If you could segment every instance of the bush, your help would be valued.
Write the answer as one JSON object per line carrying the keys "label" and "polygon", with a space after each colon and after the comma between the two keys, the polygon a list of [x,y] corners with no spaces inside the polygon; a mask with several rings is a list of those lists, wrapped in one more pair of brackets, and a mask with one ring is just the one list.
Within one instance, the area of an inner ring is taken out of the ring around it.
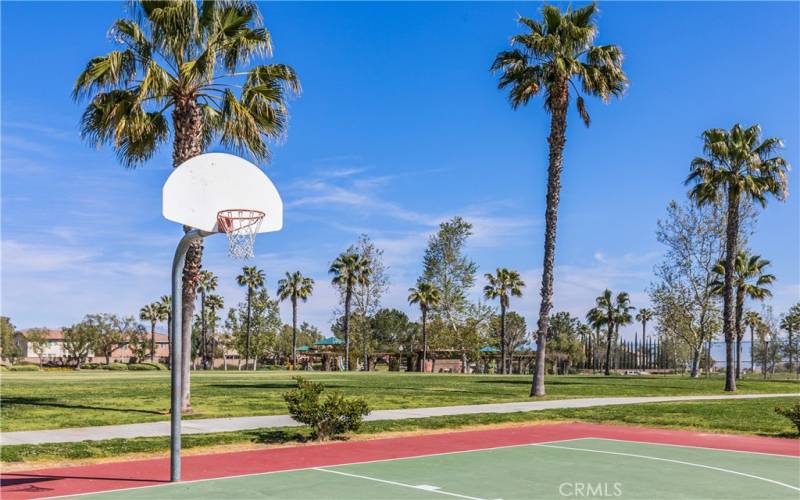
{"label": "bush", "polygon": [[117,371],[121,371],[128,370],[128,365],[121,363],[110,363],[112,364],[105,365],[101,365],[101,369],[108,370]]}
{"label": "bush", "polygon": [[36,365],[28,364],[20,364],[10,367],[11,372],[12,371],[40,371],[40,367]]}
{"label": "bush", "polygon": [[159,370],[159,367],[149,363],[135,363],[127,365],[127,369],[131,371],[154,371]]}
{"label": "bush", "polygon": [[365,400],[361,398],[345,398],[337,392],[329,392],[322,401],[320,396],[324,390],[323,384],[311,382],[301,377],[293,377],[297,382],[297,388],[287,392],[283,396],[288,405],[290,414],[294,420],[307,425],[311,428],[313,437],[318,440],[324,440],[351,431],[356,431],[360,427],[363,417],[369,414],[370,410]]}
{"label": "bush", "polygon": [[102,366],[100,363],[85,363],[81,365],[81,369],[94,370],[98,369],[102,369],[103,364]]}
{"label": "bush", "polygon": [[779,406],[774,409],[776,413],[789,419],[797,428],[800,434],[800,399],[793,404],[792,406],[786,407]]}
{"label": "bush", "polygon": [[140,365],[152,366],[154,369],[159,370],[168,370],[167,366],[166,365],[159,362],[155,362],[145,361],[139,364],[142,364]]}

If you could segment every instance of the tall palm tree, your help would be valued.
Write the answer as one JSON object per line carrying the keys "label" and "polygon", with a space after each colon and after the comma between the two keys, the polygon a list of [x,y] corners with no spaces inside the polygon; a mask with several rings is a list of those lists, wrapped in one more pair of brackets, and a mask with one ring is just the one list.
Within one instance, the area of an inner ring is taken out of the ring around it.
{"label": "tall palm tree", "polygon": [[[789,311],[785,314],[781,320],[780,327],[786,331],[788,335],[788,343],[789,371],[791,373],[795,372],[794,367],[794,357],[796,350],[794,338],[794,334],[800,331],[800,303],[797,303],[789,308]],[[751,337],[751,366],[752,364],[752,335]]]}
{"label": "tall palm tree", "polygon": [[214,355],[216,348],[216,339],[215,330],[216,324],[219,318],[217,317],[216,312],[224,308],[224,299],[221,295],[211,294],[205,298],[205,306],[208,310],[208,318],[210,319],[211,327],[210,335],[212,348],[209,358],[213,363]]}
{"label": "tall palm tree", "polygon": [[171,318],[172,320],[172,299],[170,295],[162,295],[157,303],[159,308],[159,321],[165,321],[167,326],[168,359],[168,365],[171,361],[171,351],[172,329]]}
{"label": "tall palm tree", "polygon": [[[144,164],[171,136],[173,168],[204,152],[215,140],[227,148],[261,161],[269,160],[268,142],[285,136],[288,120],[286,104],[287,94],[300,92],[299,80],[291,67],[280,64],[250,64],[255,57],[271,56],[271,35],[264,27],[256,3],[245,0],[219,2],[188,0],[174,0],[169,2],[131,1],[131,18],[118,19],[111,27],[112,40],[121,48],[91,59],[74,83],[73,98],[90,100],[82,116],[82,137],[95,146],[110,145],[123,165],[132,168]],[[190,411],[190,378],[191,329],[195,300],[195,283],[201,268],[203,244],[197,239],[187,253],[183,276],[182,316],[183,362],[182,408]]]}
{"label": "tall palm tree", "polygon": [[298,299],[306,302],[313,292],[314,280],[303,276],[299,270],[293,273],[285,272],[285,278],[278,281],[278,285],[277,294],[280,300],[285,300],[290,299],[292,306],[292,366],[296,367],[296,344],[297,328],[298,306]]}
{"label": "tall palm tree", "polygon": [[[639,310],[636,316],[636,320],[642,323],[642,341],[641,345],[642,353],[643,355],[645,351],[646,337],[646,326],[648,322],[652,320],[653,316],[653,311],[647,308],[643,308]],[[644,356],[642,356],[643,361]]]}
{"label": "tall palm tree", "polygon": [[350,345],[349,333],[350,319],[350,312],[353,290],[356,285],[361,285],[366,286],[369,282],[371,270],[369,260],[359,254],[352,252],[344,252],[337,257],[330,266],[329,273],[333,275],[332,284],[345,291],[345,312],[344,316],[345,354],[345,370],[350,371],[349,357]]}
{"label": "tall palm tree", "polygon": [[202,362],[204,371],[209,369],[209,358],[207,350],[208,346],[207,337],[206,314],[206,297],[208,293],[215,290],[218,284],[218,278],[210,271],[204,270],[199,273],[197,284],[197,288],[200,292],[201,298],[201,343],[202,341],[201,352]]}
{"label": "tall palm tree", "polygon": [[586,320],[590,327],[595,330],[595,339],[593,343],[592,356],[592,368],[594,371],[597,351],[597,347],[601,336],[601,329],[606,323],[607,317],[603,310],[597,307],[594,307],[587,312],[586,316]]}
{"label": "tall palm tree", "polygon": [[155,361],[156,344],[155,339],[155,330],[157,322],[161,319],[161,309],[159,303],[155,302],[144,306],[140,309],[140,320],[145,321],[149,321],[151,326],[150,361]]}
{"label": "tall palm tree", "polygon": [[610,375],[611,357],[611,352],[614,336],[618,334],[620,324],[628,324],[633,321],[629,311],[634,308],[630,306],[628,293],[620,292],[615,298],[611,290],[607,289],[600,295],[596,299],[596,310],[599,312],[594,314],[605,316],[601,321],[607,327],[606,352],[606,356],[604,370],[604,375]]}
{"label": "tall palm tree", "polygon": [[586,126],[591,122],[581,93],[599,97],[605,102],[612,96],[622,96],[628,79],[622,69],[623,52],[615,45],[593,45],[598,32],[595,20],[596,4],[562,12],[556,6],[546,5],[542,8],[542,22],[521,16],[518,21],[527,31],[511,37],[512,49],[498,53],[490,70],[501,73],[498,88],[508,88],[511,106],[515,109],[528,103],[533,97],[544,94],[545,109],[552,115],[548,140],[549,150],[543,271],[538,326],[536,367],[530,396],[544,396],[545,350],[549,316],[552,305],[556,231],[564,148],[566,140],[567,113],[571,93],[575,94],[577,108]]}
{"label": "tall palm tree", "polygon": [[518,272],[504,268],[497,268],[495,274],[488,273],[484,274],[489,283],[484,288],[484,295],[488,300],[496,299],[500,299],[500,325],[501,355],[501,374],[507,373],[508,369],[507,352],[506,329],[505,321],[506,311],[509,306],[510,296],[521,297],[525,283],[522,281]]}
{"label": "tall palm tree", "polygon": [[[251,316],[252,296],[254,291],[264,286],[265,280],[265,275],[263,271],[254,266],[245,266],[241,275],[237,276],[237,284],[247,288],[246,348],[246,359],[245,368],[246,370],[250,362],[251,346]],[[252,368],[255,370],[255,363]]]}
{"label": "tall palm tree", "polygon": [[616,301],[615,335],[615,339],[620,340],[619,332],[620,326],[628,325],[633,323],[634,319],[630,311],[636,309],[636,308],[630,305],[629,295],[624,292],[617,294]]}
{"label": "tall palm tree", "polygon": [[725,391],[736,391],[733,354],[734,322],[734,267],[738,246],[740,207],[743,200],[750,198],[765,207],[768,194],[782,200],[787,196],[787,182],[788,162],[776,153],[783,147],[779,138],[768,138],[762,141],[760,127],[756,125],[746,128],[737,123],[731,130],[717,129],[706,130],[703,135],[705,157],[696,157],[691,163],[691,171],[685,184],[694,184],[688,195],[699,205],[714,204],[722,200],[727,203],[726,216],[726,241],[723,265],[725,270],[723,289],[723,329],[726,345],[726,374]]}
{"label": "tall palm tree", "polygon": [[[735,367],[735,379],[741,378],[741,345],[744,333],[742,326],[742,320],[744,312],[744,303],[747,298],[754,300],[763,300],[772,295],[768,287],[777,279],[774,275],[765,273],[765,269],[771,262],[756,255],[750,255],[744,251],[739,251],[736,256],[734,263],[734,271],[733,284],[735,292],[734,327],[736,342]],[[724,262],[718,262],[713,269],[716,278],[712,285],[714,291],[720,295],[724,292],[725,272]]]}
{"label": "tall palm tree", "polygon": [[759,327],[762,322],[760,315],[755,311],[750,310],[745,313],[743,322],[745,326],[749,328],[750,332],[750,371],[754,372],[755,368],[754,361],[754,332]]}
{"label": "tall palm tree", "polygon": [[411,304],[419,304],[421,315],[423,342],[423,354],[419,372],[425,370],[427,358],[427,349],[428,345],[427,338],[427,315],[431,308],[437,307],[440,303],[442,299],[441,291],[434,285],[428,282],[422,282],[418,283],[416,288],[409,288],[409,295],[407,300]]}

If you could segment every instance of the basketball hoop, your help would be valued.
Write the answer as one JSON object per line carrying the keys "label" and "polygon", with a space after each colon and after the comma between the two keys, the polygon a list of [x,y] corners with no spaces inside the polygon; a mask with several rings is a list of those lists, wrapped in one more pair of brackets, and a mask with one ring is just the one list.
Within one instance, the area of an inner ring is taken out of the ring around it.
{"label": "basketball hoop", "polygon": [[229,209],[219,211],[217,215],[217,227],[220,232],[225,233],[228,237],[229,256],[240,259],[249,259],[254,257],[253,249],[255,241],[255,237],[259,230],[261,223],[265,216],[264,212],[258,210],[246,209]]}

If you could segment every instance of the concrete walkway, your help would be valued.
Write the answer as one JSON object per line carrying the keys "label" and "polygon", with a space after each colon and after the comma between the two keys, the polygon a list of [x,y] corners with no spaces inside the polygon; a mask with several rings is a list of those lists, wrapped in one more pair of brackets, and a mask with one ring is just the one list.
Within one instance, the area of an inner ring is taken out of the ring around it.
{"label": "concrete walkway", "polygon": [[[583,408],[600,406],[683,401],[745,399],[775,397],[800,397],[800,394],[757,394],[745,395],[730,395],[639,397],[615,397],[513,402],[507,403],[374,411],[364,419],[369,421],[409,419],[470,414],[528,412],[552,409]],[[37,444],[144,437],[169,436],[169,421],[158,422],[105,426],[28,431],[8,432],[0,434],[0,445]],[[273,415],[271,416],[260,416],[183,420],[182,425],[182,433],[187,434],[222,432],[267,428],[300,426],[287,415]]]}

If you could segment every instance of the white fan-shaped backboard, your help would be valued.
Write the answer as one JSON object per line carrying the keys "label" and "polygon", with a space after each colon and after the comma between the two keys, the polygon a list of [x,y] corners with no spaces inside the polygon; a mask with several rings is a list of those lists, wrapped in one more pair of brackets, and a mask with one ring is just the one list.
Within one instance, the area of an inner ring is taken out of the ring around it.
{"label": "white fan-shaped backboard", "polygon": [[259,228],[260,233],[281,230],[283,221],[283,204],[277,189],[263,171],[249,161],[236,156],[224,153],[208,153],[191,158],[177,167],[169,177],[163,187],[162,210],[164,218],[178,223],[208,232],[218,232],[217,223],[218,211],[232,209],[245,209],[262,211],[266,214]]}

